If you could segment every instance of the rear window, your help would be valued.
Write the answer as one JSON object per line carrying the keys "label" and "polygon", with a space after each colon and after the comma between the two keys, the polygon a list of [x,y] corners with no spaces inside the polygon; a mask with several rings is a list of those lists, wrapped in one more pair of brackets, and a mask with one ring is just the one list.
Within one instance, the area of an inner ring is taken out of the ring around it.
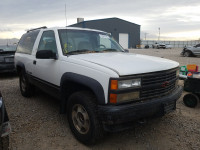
{"label": "rear window", "polygon": [[20,53],[31,54],[32,52],[35,41],[39,32],[39,30],[35,31],[32,31],[27,33],[22,36],[20,40],[18,45],[17,50],[16,52]]}

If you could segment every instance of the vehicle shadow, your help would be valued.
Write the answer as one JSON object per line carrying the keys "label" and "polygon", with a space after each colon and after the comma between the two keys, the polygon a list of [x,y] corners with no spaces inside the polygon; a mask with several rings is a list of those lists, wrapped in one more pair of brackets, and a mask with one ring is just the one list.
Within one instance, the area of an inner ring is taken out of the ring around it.
{"label": "vehicle shadow", "polygon": [[11,73],[0,73],[0,80],[11,79],[13,78],[17,78],[18,77],[17,73],[13,72]]}

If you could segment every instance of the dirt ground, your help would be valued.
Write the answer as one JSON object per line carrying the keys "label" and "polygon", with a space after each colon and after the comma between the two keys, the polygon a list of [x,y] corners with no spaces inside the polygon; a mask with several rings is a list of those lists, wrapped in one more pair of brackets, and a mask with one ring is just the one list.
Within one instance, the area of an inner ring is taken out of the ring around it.
{"label": "dirt ground", "polygon": [[[185,91],[182,96],[177,102],[177,110],[161,118],[150,119],[146,124],[142,124],[135,123],[131,129],[121,132],[107,134],[104,139],[95,145],[91,146],[86,146],[77,141],[72,134],[69,128],[66,116],[59,114],[59,102],[38,90],[32,98],[25,98],[21,96],[17,76],[12,74],[0,74],[0,90],[2,91],[12,127],[12,132],[10,136],[10,149],[15,150],[74,150],[72,149],[83,150],[91,149],[98,150],[102,149],[109,150],[173,150],[177,149],[184,150],[200,150],[200,104],[195,108],[189,108],[184,106],[182,102],[182,98],[185,93]],[[147,49],[145,50],[139,49],[137,50],[130,50],[130,52],[168,58],[177,61],[182,65],[194,63],[200,66],[200,58],[196,57],[189,57],[187,58],[179,56],[181,49],[162,50],[164,49],[157,50]],[[184,85],[181,80],[179,84]]]}

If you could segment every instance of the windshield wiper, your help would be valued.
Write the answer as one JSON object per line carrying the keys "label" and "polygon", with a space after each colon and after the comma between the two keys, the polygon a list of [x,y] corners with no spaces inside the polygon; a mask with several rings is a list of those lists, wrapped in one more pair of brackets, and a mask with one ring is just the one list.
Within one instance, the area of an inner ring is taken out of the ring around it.
{"label": "windshield wiper", "polygon": [[86,49],[82,49],[80,50],[71,51],[65,54],[69,54],[82,53],[87,53],[85,52],[90,53],[94,53],[99,51],[94,51]]}
{"label": "windshield wiper", "polygon": [[102,52],[116,52],[117,51],[118,53],[118,50],[116,49],[106,49],[99,51]]}

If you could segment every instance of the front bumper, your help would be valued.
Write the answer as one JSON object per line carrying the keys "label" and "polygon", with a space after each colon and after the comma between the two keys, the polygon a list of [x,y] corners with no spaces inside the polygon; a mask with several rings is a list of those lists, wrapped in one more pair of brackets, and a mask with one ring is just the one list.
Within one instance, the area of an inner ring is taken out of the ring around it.
{"label": "front bumper", "polygon": [[5,64],[0,64],[0,73],[9,72],[14,72],[15,70],[15,68],[14,63],[3,63]]}
{"label": "front bumper", "polygon": [[163,115],[172,111],[176,109],[176,102],[180,97],[182,93],[182,87],[179,86],[170,94],[160,98],[157,98],[145,101],[139,103],[135,103],[122,105],[115,106],[111,105],[107,106],[99,106],[98,108],[99,116],[104,126],[105,125],[113,125],[125,123],[141,119],[153,116],[163,116]]}
{"label": "front bumper", "polygon": [[0,138],[3,137],[4,137],[10,134],[11,130],[11,128],[7,112],[5,107],[4,102],[2,97],[0,97]]}
{"label": "front bumper", "polygon": [[157,47],[164,49],[167,47],[165,46],[163,46],[161,45]]}

